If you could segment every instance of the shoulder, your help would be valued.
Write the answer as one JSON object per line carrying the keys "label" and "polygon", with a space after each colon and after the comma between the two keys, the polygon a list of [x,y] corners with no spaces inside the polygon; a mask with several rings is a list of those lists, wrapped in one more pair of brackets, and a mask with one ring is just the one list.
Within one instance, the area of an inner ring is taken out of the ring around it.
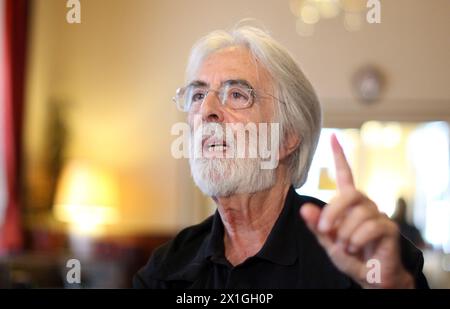
{"label": "shoulder", "polygon": [[298,202],[299,207],[300,206],[306,203],[312,203],[322,208],[327,204],[325,202],[321,200],[311,196],[303,195],[296,194],[296,198]]}
{"label": "shoulder", "polygon": [[307,195],[298,194],[296,190],[292,187],[291,187],[287,197],[287,203],[293,205],[297,208],[300,208],[303,204],[310,203],[314,204],[321,208],[323,208],[326,204],[325,202],[317,198]]}
{"label": "shoulder", "polygon": [[155,249],[146,265],[140,269],[133,279],[133,286],[140,288],[156,288],[159,282],[164,282],[170,276],[175,277],[180,274],[185,270],[186,266],[193,263],[200,252],[201,248],[211,231],[213,219],[212,215],[199,224],[188,227],[179,232],[173,239]]}

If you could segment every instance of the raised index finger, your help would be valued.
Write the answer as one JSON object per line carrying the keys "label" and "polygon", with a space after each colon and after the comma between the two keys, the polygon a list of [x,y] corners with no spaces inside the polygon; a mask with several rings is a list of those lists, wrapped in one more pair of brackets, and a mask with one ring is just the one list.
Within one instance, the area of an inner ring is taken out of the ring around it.
{"label": "raised index finger", "polygon": [[340,191],[346,188],[354,188],[354,184],[352,172],[350,167],[348,163],[342,148],[335,134],[332,134],[331,139],[331,143],[336,171],[336,175],[337,187]]}

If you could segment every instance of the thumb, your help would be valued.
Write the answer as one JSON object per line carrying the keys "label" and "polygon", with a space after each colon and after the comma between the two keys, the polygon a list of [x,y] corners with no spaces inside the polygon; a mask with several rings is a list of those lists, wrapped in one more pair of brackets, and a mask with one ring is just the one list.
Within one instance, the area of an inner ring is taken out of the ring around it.
{"label": "thumb", "polygon": [[321,211],[322,211],[320,207],[312,203],[305,203],[299,210],[300,215],[304,220],[306,224],[310,230],[317,238],[320,244],[325,248],[329,248],[333,243],[332,239],[329,235],[321,233],[317,230],[317,226],[321,215]]}
{"label": "thumb", "polygon": [[301,206],[299,211],[300,215],[304,220],[310,230],[315,233],[316,232],[316,228],[320,217],[321,211],[321,210],[317,205],[310,203],[305,203],[305,204]]}

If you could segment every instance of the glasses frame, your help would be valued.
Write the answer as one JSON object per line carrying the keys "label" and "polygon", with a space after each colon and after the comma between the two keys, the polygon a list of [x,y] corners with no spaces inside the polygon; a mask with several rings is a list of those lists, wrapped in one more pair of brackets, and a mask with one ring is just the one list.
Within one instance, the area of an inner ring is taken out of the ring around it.
{"label": "glasses frame", "polygon": [[[284,104],[286,103],[274,96],[268,93],[263,93],[266,95],[261,95],[261,93],[256,91],[250,84],[250,83],[244,80],[229,80],[222,83],[221,87],[217,90],[218,89],[207,88],[205,95],[200,104],[203,104],[209,93],[213,92],[217,94],[220,101],[223,106],[236,110],[245,109],[250,108],[255,102],[256,98],[270,97]],[[228,105],[224,99],[224,92],[226,87],[237,85],[245,87],[247,92],[251,99],[250,99],[248,104],[240,108],[230,107],[232,106]],[[179,110],[185,112],[190,112],[192,105],[188,108],[183,108],[183,104],[180,103],[188,88],[192,86],[205,87],[208,85],[201,81],[194,81],[184,87],[181,87],[176,90],[176,95],[171,99],[176,105]]]}

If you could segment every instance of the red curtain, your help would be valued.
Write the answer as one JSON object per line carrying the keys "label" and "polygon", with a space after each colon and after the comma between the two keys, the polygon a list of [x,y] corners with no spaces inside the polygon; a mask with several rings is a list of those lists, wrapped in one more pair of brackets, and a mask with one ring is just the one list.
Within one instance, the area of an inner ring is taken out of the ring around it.
{"label": "red curtain", "polygon": [[3,37],[4,55],[3,63],[4,70],[3,74],[5,83],[4,102],[4,139],[5,143],[4,148],[5,152],[4,157],[6,168],[7,196],[7,203],[5,213],[5,218],[2,226],[0,226],[0,253],[10,253],[18,251],[23,247],[23,238],[21,220],[21,210],[19,194],[20,186],[19,182],[21,157],[21,147],[23,115],[25,81],[27,30],[29,0],[5,0],[4,15],[4,33]]}

